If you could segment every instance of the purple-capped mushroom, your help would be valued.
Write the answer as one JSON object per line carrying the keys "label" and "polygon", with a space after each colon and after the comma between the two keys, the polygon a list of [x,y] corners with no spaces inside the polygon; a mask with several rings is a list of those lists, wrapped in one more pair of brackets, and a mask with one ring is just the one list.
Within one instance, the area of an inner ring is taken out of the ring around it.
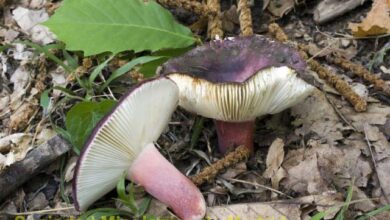
{"label": "purple-capped mushroom", "polygon": [[186,177],[162,156],[153,144],[165,129],[178,102],[178,88],[172,81],[162,77],[142,83],[124,96],[113,110],[97,125],[86,144],[77,164],[74,176],[73,190],[76,210],[84,211],[99,198],[113,189],[124,173],[127,178],[143,186],[147,192],[167,205],[182,219],[202,219],[205,214],[206,207],[204,199],[198,188]]}
{"label": "purple-capped mushroom", "polygon": [[234,146],[245,145],[253,152],[253,137],[255,118],[263,115],[278,113],[300,102],[310,94],[314,87],[307,82],[312,78],[305,71],[306,66],[305,62],[293,48],[285,44],[273,41],[262,36],[257,35],[248,37],[241,37],[212,41],[202,46],[196,48],[179,57],[170,60],[161,66],[160,74],[167,76],[175,82],[179,88],[179,105],[188,111],[210,118],[214,119],[218,136],[219,150],[224,153]]}

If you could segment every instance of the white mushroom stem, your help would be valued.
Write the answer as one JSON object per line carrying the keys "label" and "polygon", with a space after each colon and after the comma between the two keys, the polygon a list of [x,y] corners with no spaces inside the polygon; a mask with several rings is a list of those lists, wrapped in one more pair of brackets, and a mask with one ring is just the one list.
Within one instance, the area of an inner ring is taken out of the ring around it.
{"label": "white mushroom stem", "polygon": [[162,156],[153,144],[148,144],[142,151],[134,161],[128,171],[127,178],[143,186],[147,192],[173,209],[174,213],[183,220],[202,219],[206,211],[206,207],[204,199],[198,188],[185,176],[180,172],[168,161]]}

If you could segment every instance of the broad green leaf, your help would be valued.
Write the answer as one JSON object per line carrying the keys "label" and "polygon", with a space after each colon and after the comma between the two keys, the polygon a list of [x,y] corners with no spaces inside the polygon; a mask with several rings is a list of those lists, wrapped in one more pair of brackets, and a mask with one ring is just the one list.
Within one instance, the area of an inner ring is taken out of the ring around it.
{"label": "broad green leaf", "polygon": [[68,50],[83,50],[86,56],[107,52],[116,53],[127,50],[133,50],[137,52],[146,50],[155,51],[165,48],[182,48],[194,44],[195,40],[190,30],[186,27],[177,23],[169,12],[154,1],[134,0],[65,0],[62,7],[45,23],[57,36],[61,40],[65,42]]}
{"label": "broad green leaf", "polygon": [[86,140],[90,134],[92,130],[104,115],[105,115],[112,109],[116,102],[112,100],[105,100],[100,102],[82,102],[75,105],[67,112],[65,124],[67,132],[68,132],[72,143],[76,148],[80,150],[83,146]]}

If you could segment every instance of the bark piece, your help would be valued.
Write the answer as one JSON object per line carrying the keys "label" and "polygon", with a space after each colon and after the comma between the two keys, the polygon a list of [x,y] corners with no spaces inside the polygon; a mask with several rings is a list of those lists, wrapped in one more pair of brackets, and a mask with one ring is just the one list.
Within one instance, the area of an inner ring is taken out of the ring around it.
{"label": "bark piece", "polygon": [[0,174],[0,202],[2,202],[6,197],[29,179],[66,152],[71,149],[70,144],[60,137],[56,136],[51,139],[30,151],[24,159],[13,164],[1,173]]}
{"label": "bark piece", "polygon": [[324,0],[319,3],[314,11],[314,19],[316,23],[321,24],[330,21],[335,18],[344,14],[363,4],[366,0],[341,0],[343,1],[337,0]]}

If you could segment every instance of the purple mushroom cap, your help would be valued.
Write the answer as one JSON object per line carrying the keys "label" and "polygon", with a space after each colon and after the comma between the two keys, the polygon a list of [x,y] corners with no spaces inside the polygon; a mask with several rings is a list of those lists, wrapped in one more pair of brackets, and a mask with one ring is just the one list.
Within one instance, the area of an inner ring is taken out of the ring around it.
{"label": "purple mushroom cap", "polygon": [[261,70],[271,67],[277,67],[286,66],[296,71],[301,78],[306,79],[305,75],[306,63],[300,56],[295,49],[283,43],[277,42],[263,36],[256,35],[248,37],[239,37],[231,39],[212,41],[202,46],[196,48],[179,57],[170,60],[163,65],[160,74],[164,75],[172,73],[179,73],[189,75],[193,77],[204,79],[213,83],[240,83],[244,82]]}

